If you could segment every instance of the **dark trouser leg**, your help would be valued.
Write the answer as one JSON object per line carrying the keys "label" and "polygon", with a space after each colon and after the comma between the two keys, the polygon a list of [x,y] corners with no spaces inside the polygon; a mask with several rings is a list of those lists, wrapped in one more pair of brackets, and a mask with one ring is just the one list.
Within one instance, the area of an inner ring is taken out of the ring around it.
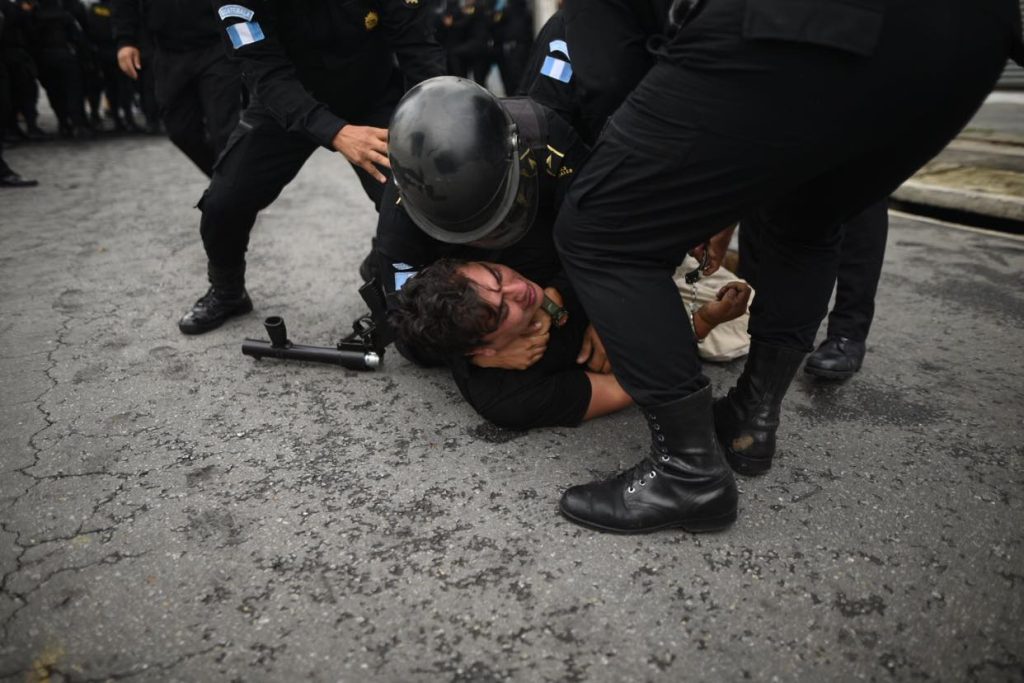
{"label": "dark trouser leg", "polygon": [[273,124],[253,126],[243,118],[216,167],[211,182],[200,203],[202,212],[201,233],[205,249],[210,262],[216,267],[230,269],[243,264],[251,230],[258,212],[274,201],[286,185],[292,180],[315,149],[315,145],[300,135],[287,133]]}
{"label": "dark trouser leg", "polygon": [[[556,227],[556,238],[567,269],[596,327],[605,339],[616,375],[642,406],[680,396],[693,364],[680,357],[693,351],[679,300],[670,305],[653,275],[639,275],[646,265],[669,273],[684,251],[741,217],[763,206],[775,226],[772,239],[763,239],[751,331],[754,338],[775,345],[808,350],[825,311],[837,264],[835,226],[886,194],[938,150],[966,122],[993,85],[1009,47],[1010,32],[982,10],[953,3],[956,12],[929,13],[919,1],[891,8],[874,58],[861,59],[840,51],[741,38],[745,4],[737,0],[712,3],[679,37],[684,67],[661,63],[652,69],[611,121],[612,125],[573,185]],[[943,45],[943,80],[936,81],[934,65],[923,64],[919,53],[928,46]],[[635,318],[644,301],[663,309]],[[654,320],[674,321],[659,333]]]}
{"label": "dark trouser leg", "polygon": [[[132,83],[138,89],[141,108],[150,132],[159,129],[160,121],[160,108],[156,92],[156,79],[153,70],[143,69],[139,76],[139,80]],[[144,48],[142,52],[142,64],[151,63],[156,53],[152,49]]]}
{"label": "dark trouser leg", "polygon": [[212,180],[199,205],[202,212],[201,233],[208,258],[209,289],[177,323],[184,334],[200,334],[218,327],[231,317],[251,312],[252,304],[245,290],[245,256],[250,232],[258,212],[270,204],[295,176],[315,146],[300,136],[287,133],[273,124],[254,128],[251,123],[241,122],[216,166]]}
{"label": "dark trouser leg", "polygon": [[886,200],[873,205],[844,225],[838,273],[835,304],[829,316],[828,337],[844,337],[862,342],[866,340],[873,318],[875,297],[883,263],[888,231],[888,213]]}
{"label": "dark trouser leg", "polygon": [[66,78],[65,71],[62,66],[62,60],[59,54],[53,54],[49,51],[41,53],[39,64],[40,80],[51,107],[55,114],[62,132],[70,125],[71,119],[67,104],[68,99]]}
{"label": "dark trouser leg", "polygon": [[6,163],[3,158],[3,148],[5,133],[5,129],[13,110],[11,95],[9,72],[5,63],[0,60],[0,178],[5,177],[12,173],[11,169]]}
{"label": "dark trouser leg", "polygon": [[242,86],[238,66],[226,58],[216,60],[199,74],[197,86],[205,124],[206,135],[212,147],[215,158],[222,153],[232,132],[238,123],[242,97]]}
{"label": "dark trouser leg", "polygon": [[172,142],[207,176],[212,176],[215,157],[213,147],[207,139],[203,119],[203,108],[196,82],[178,90],[171,100],[163,102],[163,118],[168,135]]}
{"label": "dark trouser leg", "polygon": [[27,128],[32,132],[36,131],[38,118],[37,103],[39,92],[38,79],[38,71],[32,58],[25,50],[18,49],[7,54],[11,58],[8,64],[10,76],[10,84],[13,110],[15,114],[19,113],[23,116]]}

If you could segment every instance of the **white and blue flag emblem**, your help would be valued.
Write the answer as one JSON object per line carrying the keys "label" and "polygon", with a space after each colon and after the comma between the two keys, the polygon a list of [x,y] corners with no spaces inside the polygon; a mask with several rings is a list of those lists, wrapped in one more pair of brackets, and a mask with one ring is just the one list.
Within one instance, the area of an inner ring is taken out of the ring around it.
{"label": "white and blue flag emblem", "polygon": [[258,22],[243,22],[230,25],[226,29],[228,35],[235,49],[263,40],[265,36]]}
{"label": "white and blue flag emblem", "polygon": [[545,76],[549,77],[564,83],[569,83],[572,77],[572,67],[570,63],[560,59],[551,56],[547,56],[542,66],[540,73]]}

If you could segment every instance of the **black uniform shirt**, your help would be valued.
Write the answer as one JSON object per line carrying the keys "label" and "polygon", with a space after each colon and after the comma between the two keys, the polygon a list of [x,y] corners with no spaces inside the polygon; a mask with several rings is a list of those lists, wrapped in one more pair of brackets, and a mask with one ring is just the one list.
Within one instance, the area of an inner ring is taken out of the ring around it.
{"label": "black uniform shirt", "polygon": [[160,49],[179,52],[212,46],[220,40],[218,20],[209,0],[114,0],[113,5],[115,30],[118,47],[129,46],[139,47],[153,43]]}
{"label": "black uniform shirt", "polygon": [[566,0],[564,7],[566,38],[571,54],[576,93],[582,110],[581,134],[588,143],[593,144],[607,119],[619,106],[655,63],[655,57],[648,48],[669,30],[668,19],[671,0]]}
{"label": "black uniform shirt", "polygon": [[[310,0],[300,3],[283,0],[245,0],[244,4],[215,1],[230,53],[240,61],[245,82],[252,96],[286,130],[302,133],[329,150],[338,131],[351,119],[357,119],[391,97],[396,100],[405,87],[444,73],[443,53],[430,34],[426,13],[420,11],[421,0]],[[402,73],[394,70],[396,57]]]}

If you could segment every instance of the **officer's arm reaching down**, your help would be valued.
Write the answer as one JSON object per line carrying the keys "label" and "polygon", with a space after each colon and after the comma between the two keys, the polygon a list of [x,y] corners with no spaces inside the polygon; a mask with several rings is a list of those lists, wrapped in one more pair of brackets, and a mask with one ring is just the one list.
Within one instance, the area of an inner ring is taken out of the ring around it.
{"label": "officer's arm reaching down", "polygon": [[[303,134],[321,146],[341,153],[352,163],[383,182],[385,177],[376,166],[389,167],[387,156],[387,131],[382,128],[350,124],[313,95],[300,79],[294,64],[283,46],[281,35],[284,17],[278,16],[278,12],[303,12],[308,10],[290,3],[261,0],[247,0],[245,4],[214,0],[213,5],[221,20],[230,53],[240,62],[245,82],[254,96],[286,130]],[[384,0],[366,16],[380,21],[387,40],[387,46],[394,54],[379,54],[377,58],[398,59],[408,85],[443,73],[443,55],[424,25],[425,20],[417,2],[401,0]],[[346,10],[339,2],[338,14]],[[352,49],[361,49],[357,43]]]}
{"label": "officer's arm reaching down", "polygon": [[220,17],[230,55],[240,63],[246,85],[257,99],[286,130],[303,134],[322,146],[333,150],[333,140],[340,129],[347,123],[309,93],[299,80],[295,67],[289,58],[278,36],[275,4],[264,0],[249,0],[245,6],[214,0],[213,4]]}

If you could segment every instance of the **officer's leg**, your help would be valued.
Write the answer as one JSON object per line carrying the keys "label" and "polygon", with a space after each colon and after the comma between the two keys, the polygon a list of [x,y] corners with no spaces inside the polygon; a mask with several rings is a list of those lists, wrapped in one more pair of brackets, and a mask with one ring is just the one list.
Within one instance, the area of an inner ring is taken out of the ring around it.
{"label": "officer's leg", "polygon": [[888,212],[886,200],[873,205],[845,224],[838,275],[835,306],[829,316],[828,336],[840,336],[863,341],[867,338],[874,312],[874,301],[884,259],[888,227]]}
{"label": "officer's leg", "polygon": [[[746,2],[725,0],[710,5],[676,42],[682,66],[660,63],[650,72],[619,111],[572,189],[555,229],[564,264],[606,346],[618,379],[653,420],[657,437],[660,415],[694,426],[678,409],[692,392],[692,347],[677,304],[670,307],[650,269],[758,207],[768,207],[773,230],[760,249],[759,290],[751,320],[752,354],[728,409],[738,414],[738,450],[755,443],[758,467],[770,465],[780,401],[824,314],[837,261],[837,225],[888,192],[942,146],[965,123],[994,83],[1010,45],[1010,32],[982,10],[950,2],[934,14],[922,2],[888,7],[882,36],[872,59],[856,58],[842,51],[743,38]],[[624,531],[707,523],[701,502],[706,485],[726,497],[725,479],[713,456],[678,434],[653,442],[658,457],[615,480],[570,489],[563,498],[562,511],[582,523]],[[934,65],[921,62],[920,50],[942,46],[944,83],[936,88]],[[653,488],[643,488],[660,472],[669,475]],[[701,402],[686,409],[707,412]],[[627,502],[639,490],[636,506]]]}
{"label": "officer's leg", "polygon": [[888,227],[887,201],[880,201],[870,207],[844,225],[836,289],[835,303],[829,317],[826,339],[807,360],[805,372],[829,379],[845,379],[856,373],[861,367],[866,350],[866,340],[874,314],[874,302],[884,257]]}
{"label": "officer's leg", "polygon": [[207,138],[203,120],[203,107],[198,86],[199,72],[203,57],[202,53],[175,53],[159,50],[154,53],[151,69],[155,77],[156,94],[167,133],[172,142],[207,176],[212,176],[215,157],[212,145]]}
{"label": "officer's leg", "polygon": [[163,102],[163,119],[169,138],[205,175],[212,176],[215,157],[212,145],[206,138],[203,119],[203,109],[198,90],[194,83],[177,91],[171,100]]}
{"label": "officer's leg", "polygon": [[210,184],[199,204],[202,214],[200,230],[209,264],[210,289],[179,322],[179,327],[185,334],[199,334],[218,327],[229,317],[250,311],[252,306],[244,287],[245,257],[250,233],[259,211],[274,201],[283,189],[297,174],[316,146],[301,136],[285,132],[274,123],[246,121],[244,114],[224,153],[218,161]]}
{"label": "officer's leg", "polygon": [[[241,79],[238,67],[226,56],[213,62],[199,75],[197,85],[204,118],[207,137],[212,146],[215,157],[223,151],[231,134],[238,122],[241,107],[242,89]],[[218,45],[217,50],[222,50]]]}
{"label": "officer's leg", "polygon": [[745,280],[756,290],[758,250],[761,230],[761,220],[759,214],[755,213],[743,218],[739,225],[738,232],[738,248],[739,264],[737,270],[737,275]]}

